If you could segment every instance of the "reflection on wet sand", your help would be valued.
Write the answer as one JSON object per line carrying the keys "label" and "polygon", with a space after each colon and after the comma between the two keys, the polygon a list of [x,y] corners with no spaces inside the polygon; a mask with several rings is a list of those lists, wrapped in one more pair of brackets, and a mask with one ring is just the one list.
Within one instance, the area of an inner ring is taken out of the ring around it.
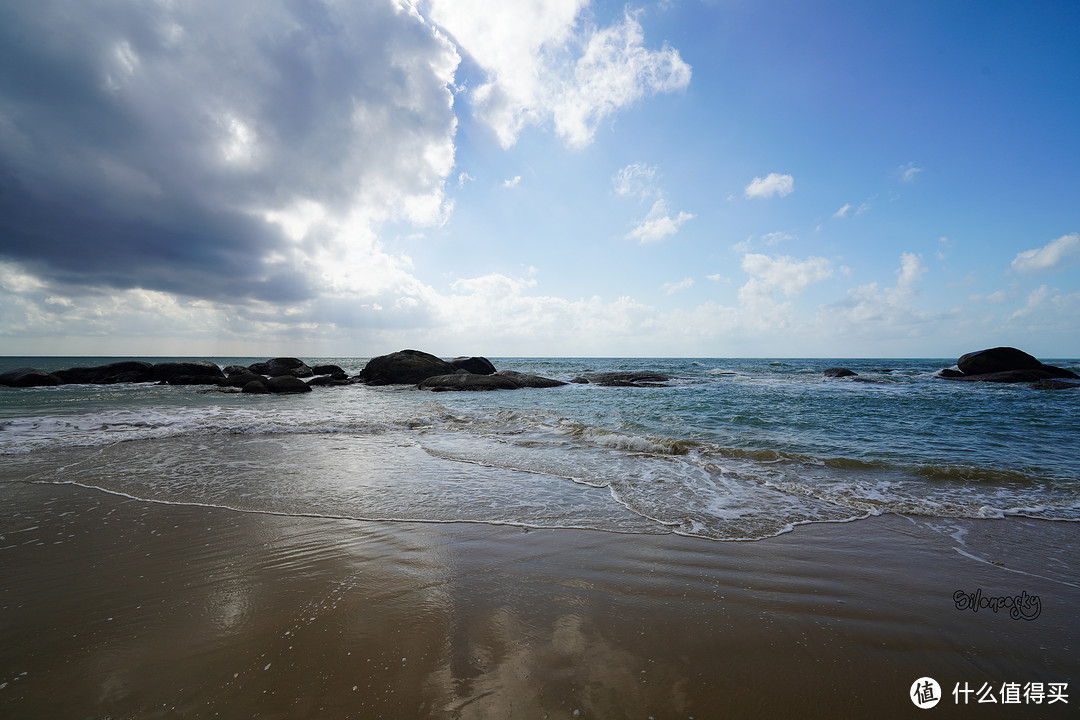
{"label": "reflection on wet sand", "polygon": [[[0,487],[0,623],[0,717],[514,718],[519,717],[768,717],[907,716],[914,709],[905,695],[914,678],[929,674],[943,682],[1076,681],[1080,587],[1060,548],[1075,547],[1078,526],[1060,523],[1025,534],[1025,520],[995,526],[889,517],[836,526],[816,526],[755,543],[723,543],[678,537],[450,524],[378,523],[268,515],[137,501],[71,486],[6,483]],[[1039,593],[1044,614],[1034,623],[956,610],[951,597],[958,588]]]}

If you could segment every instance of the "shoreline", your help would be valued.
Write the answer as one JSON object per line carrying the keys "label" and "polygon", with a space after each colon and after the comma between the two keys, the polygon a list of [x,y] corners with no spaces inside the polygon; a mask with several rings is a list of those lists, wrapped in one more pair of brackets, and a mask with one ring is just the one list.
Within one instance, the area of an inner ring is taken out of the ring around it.
{"label": "shoreline", "polygon": [[[545,717],[835,717],[839,714],[908,717],[919,711],[906,696],[914,680],[936,677],[945,696],[935,711],[950,717],[966,714],[950,695],[955,684],[1064,683],[1077,690],[1080,585],[1067,548],[1079,546],[1080,524],[1030,520],[960,520],[881,516],[849,523],[800,526],[780,536],[749,542],[722,542],[675,535],[635,535],[586,530],[542,530],[480,524],[379,522],[243,513],[217,508],[144,502],[75,486],[7,482],[0,486],[1,524],[0,715],[33,717]],[[959,609],[953,597],[959,591],[991,597],[1039,596],[1040,614],[1030,621],[987,609]],[[1074,715],[1078,697],[1038,708],[1042,716]],[[994,716],[1030,716],[1033,706],[997,704]]]}

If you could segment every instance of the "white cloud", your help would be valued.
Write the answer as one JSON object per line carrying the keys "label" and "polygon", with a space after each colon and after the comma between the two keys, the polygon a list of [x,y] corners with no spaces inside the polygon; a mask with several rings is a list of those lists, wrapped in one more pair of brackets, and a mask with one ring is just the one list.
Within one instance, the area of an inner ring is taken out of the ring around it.
{"label": "white cloud", "polygon": [[748,198],[768,198],[774,196],[784,197],[794,191],[794,177],[788,174],[770,173],[765,178],[755,177],[745,189],[743,194]]}
{"label": "white cloud", "polygon": [[521,181],[521,176],[516,176],[510,179],[504,180],[503,187],[512,188],[518,185]]}
{"label": "white cloud", "polygon": [[1080,233],[1070,233],[1053,240],[1043,247],[1024,251],[1018,254],[1011,263],[1011,267],[1018,272],[1029,273],[1061,269],[1080,261]]}
{"label": "white cloud", "polygon": [[901,182],[910,183],[914,181],[917,175],[923,171],[923,168],[916,167],[913,162],[909,162],[898,167],[895,171]]}
{"label": "white cloud", "polygon": [[927,314],[915,309],[912,304],[917,294],[918,284],[926,271],[920,255],[904,252],[900,258],[900,266],[896,272],[897,280],[894,286],[882,289],[874,282],[862,285],[850,292],[847,298],[831,305],[824,311],[825,319],[830,319],[833,327],[839,331],[857,326],[875,325],[872,331],[884,331],[909,332],[928,318]]}
{"label": "white cloud", "polygon": [[484,70],[488,80],[471,93],[476,116],[491,126],[503,147],[512,147],[524,126],[551,124],[570,147],[582,147],[590,143],[600,123],[615,112],[648,95],[684,89],[690,81],[691,70],[675,49],[648,50],[644,46],[644,33],[635,13],[626,11],[621,22],[605,28],[590,27],[578,18],[586,0],[555,0],[525,3],[489,3],[478,0],[431,0],[431,19],[445,29]]}
{"label": "white cloud", "polygon": [[695,282],[692,278],[688,277],[680,281],[666,283],[661,286],[661,290],[666,294],[671,295],[684,290],[688,289],[693,286]]}
{"label": "white cloud", "polygon": [[656,183],[658,176],[657,168],[648,165],[640,162],[634,162],[619,170],[612,178],[613,185],[617,194],[627,196],[635,196],[642,199],[659,193]]}
{"label": "white cloud", "polygon": [[676,233],[681,225],[694,217],[692,214],[680,211],[675,217],[671,217],[665,200],[661,199],[656,200],[646,218],[639,223],[631,232],[626,235],[627,239],[637,240],[642,243],[658,242]]}
{"label": "white cloud", "polygon": [[772,257],[761,254],[748,254],[743,257],[742,269],[751,276],[751,280],[744,289],[752,284],[755,292],[759,290],[778,291],[787,297],[794,297],[804,292],[809,285],[831,277],[833,272],[830,260],[814,256],[801,261],[790,256]]}
{"label": "white cloud", "polygon": [[853,205],[846,203],[833,214],[833,217],[838,218],[845,218],[849,216],[853,209]]}

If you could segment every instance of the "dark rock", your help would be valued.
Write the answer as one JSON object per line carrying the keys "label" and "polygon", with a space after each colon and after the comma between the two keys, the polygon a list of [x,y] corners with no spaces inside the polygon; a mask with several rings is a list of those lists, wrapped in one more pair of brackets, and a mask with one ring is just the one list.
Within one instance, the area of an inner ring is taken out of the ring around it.
{"label": "dark rock", "polygon": [[450,365],[457,369],[463,369],[470,373],[481,375],[488,375],[496,373],[496,369],[490,361],[483,357],[458,357],[449,361]]}
{"label": "dark rock", "polygon": [[262,382],[265,380],[264,376],[254,374],[244,367],[242,372],[236,372],[232,374],[228,374],[227,378],[218,382],[219,386],[223,387],[242,388],[250,382]]}
{"label": "dark rock", "polygon": [[158,363],[152,366],[153,380],[160,382],[170,382],[172,378],[181,376],[204,377],[204,384],[213,384],[217,381],[224,378],[224,374],[216,364],[203,360],[182,361]]}
{"label": "dark rock", "polygon": [[576,384],[589,384],[589,380],[583,377],[575,377],[569,382]]}
{"label": "dark rock", "polygon": [[18,387],[22,388],[29,387],[54,386],[62,384],[61,380],[54,374],[35,368],[20,368],[0,374],[0,386]]}
{"label": "dark rock", "polygon": [[840,367],[835,367],[831,368],[828,368],[823,371],[823,376],[831,378],[838,378],[855,376],[858,374],[849,369]]}
{"label": "dark rock", "polygon": [[313,374],[317,376],[334,375],[340,375],[345,376],[345,373],[343,369],[337,365],[331,364],[325,364],[321,365],[317,365],[311,368]]}
{"label": "dark rock", "polygon": [[418,384],[431,377],[453,374],[456,369],[448,363],[430,354],[414,350],[407,349],[386,355],[372,358],[361,372],[361,376],[369,385],[410,384]]}
{"label": "dark rock", "polygon": [[276,394],[299,393],[311,392],[311,388],[302,380],[292,375],[281,375],[268,378],[263,383],[270,392]]}
{"label": "dark rock", "polygon": [[352,384],[343,372],[339,374],[329,375],[319,375],[306,383],[311,387],[323,386],[342,386]]}
{"label": "dark rock", "polygon": [[557,380],[510,370],[497,371],[496,375],[509,378],[521,388],[546,388],[562,386],[568,384],[564,382]]}
{"label": "dark rock", "polygon": [[958,369],[966,375],[978,375],[1013,370],[1036,369],[1041,367],[1042,363],[1034,357],[1013,347],[997,347],[968,353],[960,357],[957,362]]}
{"label": "dark rock", "polygon": [[1004,371],[971,375],[966,374],[958,376],[939,376],[949,380],[967,382],[1022,383],[1050,379],[1052,375],[1038,367],[1037,369],[1025,369]]}
{"label": "dark rock", "polygon": [[270,390],[266,386],[264,380],[254,380],[244,385],[241,391],[242,393],[253,394],[269,394]]}
{"label": "dark rock", "polygon": [[1080,383],[1067,382],[1062,380],[1050,379],[1046,379],[1031,383],[1028,387],[1039,390],[1063,390],[1080,388]]}
{"label": "dark rock", "polygon": [[311,368],[299,359],[290,357],[273,358],[267,362],[255,363],[247,367],[251,373],[273,377],[282,376],[309,377],[314,374]]}
{"label": "dark rock", "polygon": [[998,347],[966,354],[957,361],[958,370],[946,369],[936,372],[935,377],[951,380],[1009,383],[1034,382],[1047,379],[1080,379],[1080,375],[1068,369],[1047,365],[1030,355],[1012,347]]}
{"label": "dark rock", "polygon": [[419,383],[419,388],[423,390],[442,391],[476,391],[499,390],[512,390],[519,389],[519,385],[508,377],[496,374],[488,375],[480,375],[467,373],[456,373],[430,377]]}
{"label": "dark rock", "polygon": [[112,363],[100,366],[88,367],[80,367],[64,370],[60,370],[53,373],[65,384],[104,384],[150,382],[155,381],[153,365],[147,362],[130,360]]}
{"label": "dark rock", "polygon": [[221,378],[214,378],[208,375],[176,375],[169,377],[168,381],[162,381],[158,384],[178,385],[217,385],[227,379]]}
{"label": "dark rock", "polygon": [[229,365],[223,368],[223,372],[227,378],[236,375],[249,375],[254,374],[248,367],[240,365]]}
{"label": "dark rock", "polygon": [[638,387],[656,386],[672,379],[668,376],[652,372],[640,371],[629,371],[625,372],[613,372],[589,374],[583,377],[588,383],[603,386]]}

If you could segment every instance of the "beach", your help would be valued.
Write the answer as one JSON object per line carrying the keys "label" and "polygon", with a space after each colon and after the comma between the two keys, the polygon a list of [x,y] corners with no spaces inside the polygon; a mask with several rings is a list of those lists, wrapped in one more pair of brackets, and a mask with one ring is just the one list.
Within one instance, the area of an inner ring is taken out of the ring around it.
{"label": "beach", "polygon": [[[1080,641],[1080,588],[1070,567],[1080,525],[1029,519],[979,520],[880,516],[854,522],[805,525],[776,537],[750,542],[724,542],[679,536],[564,529],[529,529],[472,523],[376,522],[282,515],[140,500],[68,484],[5,482],[0,488],[0,608],[0,716],[15,718],[171,718],[175,717],[328,718],[513,718],[910,717],[922,712],[908,696],[918,677],[936,678],[944,696],[933,712],[942,717],[1075,717]],[[988,597],[1038,595],[1038,616],[1011,618],[1006,608],[959,609],[956,591]],[[1005,683],[1068,683],[1068,702],[1002,704]],[[956,703],[953,688],[992,685],[998,704]]]}

